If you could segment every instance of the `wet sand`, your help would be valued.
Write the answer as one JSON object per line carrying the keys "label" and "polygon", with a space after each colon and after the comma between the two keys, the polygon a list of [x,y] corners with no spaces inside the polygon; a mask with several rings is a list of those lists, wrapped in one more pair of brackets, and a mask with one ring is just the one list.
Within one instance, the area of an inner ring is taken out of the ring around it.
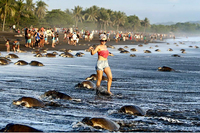
{"label": "wet sand", "polygon": [[[96,44],[100,44],[99,39],[97,34],[95,34],[93,40],[89,42],[90,41],[85,41],[84,39],[80,39],[79,43],[75,46],[67,44],[67,41],[63,41],[63,35],[61,32],[59,35],[59,44],[56,45],[55,48],[52,48],[51,45],[51,40],[49,36],[48,42],[49,40],[49,44],[45,44],[45,48],[47,48],[52,51],[54,50],[56,51],[62,49],[79,50],[84,50],[90,48],[88,47]],[[0,31],[0,51],[6,51],[6,47],[5,45],[6,41],[4,40],[9,39],[10,41],[10,45],[12,45],[13,41],[17,39],[20,39],[20,50],[29,51],[33,50],[33,48],[29,48],[25,47],[25,38],[24,36],[20,37],[16,37],[16,35],[20,35],[18,33],[6,32],[4,32]],[[135,40],[119,41],[117,44],[113,38],[113,35],[111,35],[111,40],[109,41],[107,41],[106,45],[135,45],[142,44],[145,42],[141,41],[137,42]],[[12,53],[12,50],[11,51]]]}

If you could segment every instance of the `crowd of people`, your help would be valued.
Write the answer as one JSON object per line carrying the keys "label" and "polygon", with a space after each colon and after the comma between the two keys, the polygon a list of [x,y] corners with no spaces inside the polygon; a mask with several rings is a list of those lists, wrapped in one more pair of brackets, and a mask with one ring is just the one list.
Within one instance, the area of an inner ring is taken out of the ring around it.
{"label": "crowd of people", "polygon": [[38,29],[34,28],[32,29],[25,28],[25,38],[26,42],[25,46],[28,47],[44,47],[45,44],[49,44],[50,41],[48,40],[51,40],[51,44],[54,49],[56,45],[59,44],[59,33],[62,33],[64,37],[63,36],[63,41],[70,45],[72,45],[76,46],[76,45],[79,41],[80,38],[84,38],[86,40],[84,41],[89,41],[93,39],[93,31],[89,32],[90,31],[84,31],[84,33],[82,33],[76,28],[77,29],[68,28],[70,29],[64,28],[63,29],[57,28],[51,29],[46,29],[42,27],[42,28]]}
{"label": "crowd of people", "polygon": [[[102,34],[102,33],[106,35],[108,41],[114,40],[117,44],[120,41],[125,41],[129,40],[138,41],[144,41],[145,44],[147,41],[147,37],[150,42],[157,39],[162,40],[164,39],[162,38],[170,37],[166,34],[160,34],[156,33],[150,34],[128,32],[124,32],[120,31],[116,32],[112,30],[111,31],[107,31],[99,30],[101,31],[95,30],[90,30],[92,31],[86,30],[82,30],[84,29],[79,30],[78,27],[74,28],[48,28],[46,29],[42,27],[40,28],[34,28],[30,27],[32,28],[24,28],[21,32],[25,37],[25,46],[31,48],[41,48],[50,43],[52,48],[55,48],[57,44],[59,44],[60,39],[62,39],[59,35],[60,33],[63,35],[63,40],[60,40],[67,44],[75,46],[78,44],[80,39],[90,42],[94,38],[94,34]],[[9,39],[6,43],[7,51],[8,52],[10,52],[11,48],[14,52],[19,51],[20,51],[20,44],[18,40],[15,40],[15,41],[12,46],[10,46],[9,41]],[[17,51],[16,49],[17,46]]]}

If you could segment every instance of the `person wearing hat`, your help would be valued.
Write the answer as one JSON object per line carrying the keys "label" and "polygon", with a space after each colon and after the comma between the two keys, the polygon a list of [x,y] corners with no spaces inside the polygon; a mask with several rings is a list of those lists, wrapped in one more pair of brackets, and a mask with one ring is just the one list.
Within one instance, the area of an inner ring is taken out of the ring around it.
{"label": "person wearing hat", "polygon": [[109,54],[109,51],[107,50],[107,46],[105,45],[107,40],[107,38],[105,34],[101,34],[100,37],[100,45],[99,45],[94,49],[92,46],[88,48],[91,50],[91,55],[95,55],[93,54],[98,53],[98,58],[96,68],[95,66],[97,73],[97,79],[98,77],[96,84],[97,87],[99,87],[101,83],[103,74],[103,72],[107,75],[108,79],[107,86],[108,94],[109,92],[112,96],[112,94],[110,90],[112,82],[112,73],[110,67],[108,63],[108,59],[107,58]]}

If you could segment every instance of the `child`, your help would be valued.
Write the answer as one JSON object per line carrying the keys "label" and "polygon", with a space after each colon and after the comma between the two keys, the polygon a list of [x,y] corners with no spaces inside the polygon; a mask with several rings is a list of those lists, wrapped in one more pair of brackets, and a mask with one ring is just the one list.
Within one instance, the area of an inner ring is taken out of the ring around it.
{"label": "child", "polygon": [[16,45],[17,47],[17,51],[20,51],[20,45],[19,41],[15,40],[17,41],[14,41],[13,46],[14,53],[16,51],[15,48]]}
{"label": "child", "polygon": [[10,47],[9,40],[7,40],[5,45],[7,48],[7,53],[11,52],[10,51]]}

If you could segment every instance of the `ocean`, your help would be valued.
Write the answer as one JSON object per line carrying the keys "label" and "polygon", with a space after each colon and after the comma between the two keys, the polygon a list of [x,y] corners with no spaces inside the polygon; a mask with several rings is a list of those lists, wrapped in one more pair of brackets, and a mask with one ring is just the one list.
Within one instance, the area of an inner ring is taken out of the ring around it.
{"label": "ocean", "polygon": [[[79,89],[74,86],[83,81],[90,75],[95,73],[95,67],[98,54],[91,56],[89,52],[81,51],[73,51],[72,54],[76,54],[76,52],[82,52],[86,55],[82,57],[66,58],[58,56],[55,58],[39,57],[34,57],[31,52],[25,53],[17,53],[20,59],[11,59],[13,63],[0,67],[0,129],[5,127],[9,123],[21,124],[30,126],[45,132],[70,132],[93,131],[100,131],[107,132],[106,130],[100,129],[96,129],[81,122],[84,117],[101,117],[109,119],[119,124],[120,126],[119,132],[130,131],[154,131],[171,132],[175,131],[200,132],[200,49],[194,46],[200,46],[200,37],[182,37],[174,39],[168,39],[164,42],[156,43],[143,44],[143,48],[136,45],[127,44],[128,48],[124,48],[125,45],[116,45],[114,49],[109,48],[109,51],[115,55],[107,57],[112,71],[113,79],[111,92],[115,95],[111,97],[97,96],[95,90]],[[56,102],[63,105],[59,107],[46,106],[45,108],[29,108],[13,105],[12,101],[20,98],[24,96],[33,97],[42,100]],[[60,92],[65,93],[76,99],[81,99],[81,102],[56,99],[57,100],[46,99],[40,95],[50,90],[56,90]],[[146,112],[146,116],[135,116],[117,112],[123,105],[135,105],[140,107]],[[28,62],[35,60],[42,62],[45,66],[41,67],[34,67],[29,65],[25,66],[18,66],[13,64],[19,60],[24,60]],[[170,72],[166,72],[158,71],[158,67],[167,66],[172,68],[176,71]],[[117,50],[121,47],[131,52],[124,54]],[[102,86],[106,87],[107,82],[102,80]],[[130,51],[131,48],[137,48],[136,52]],[[144,50],[149,50],[153,53],[144,53]],[[173,57],[172,54],[177,54],[182,57]],[[185,49],[186,53],[181,53],[180,49]],[[6,56],[7,52],[1,52],[2,56]],[[130,57],[130,54],[135,54],[137,57]],[[162,52],[156,52],[155,49],[160,49]],[[167,51],[170,47],[174,51]],[[48,53],[53,52],[48,50]],[[96,81],[91,81],[95,83]]]}

